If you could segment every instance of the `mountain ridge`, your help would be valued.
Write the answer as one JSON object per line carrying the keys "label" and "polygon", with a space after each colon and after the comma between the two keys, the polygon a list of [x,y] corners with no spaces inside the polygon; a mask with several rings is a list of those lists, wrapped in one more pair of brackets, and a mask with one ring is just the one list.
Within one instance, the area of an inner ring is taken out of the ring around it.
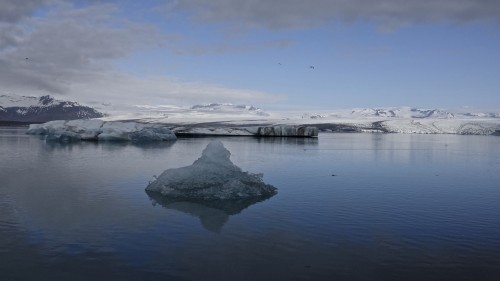
{"label": "mountain ridge", "polygon": [[342,110],[334,110],[328,113],[319,114],[309,113],[302,114],[301,119],[317,119],[340,118],[377,118],[400,119],[441,119],[486,118],[500,118],[500,112],[455,112],[443,109],[436,108],[426,109],[417,108],[405,106],[400,107],[384,107],[362,108],[357,108]]}
{"label": "mountain ridge", "polygon": [[82,105],[76,102],[72,101],[57,100],[49,95],[39,97],[29,96],[0,95],[0,121],[5,122],[45,122],[55,120],[63,120],[86,119],[104,117],[104,114],[91,107]]}

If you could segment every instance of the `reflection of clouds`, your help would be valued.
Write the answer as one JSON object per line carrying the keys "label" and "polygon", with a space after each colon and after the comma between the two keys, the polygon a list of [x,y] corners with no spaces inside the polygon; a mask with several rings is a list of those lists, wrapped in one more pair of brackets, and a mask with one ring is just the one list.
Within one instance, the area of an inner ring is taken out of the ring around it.
{"label": "reflection of clouds", "polygon": [[329,153],[338,152],[349,156],[349,159],[354,160],[360,163],[367,162],[374,162],[378,163],[385,162],[397,165],[404,164],[402,165],[413,164],[423,162],[432,162],[440,159],[446,154],[450,152],[449,147],[444,145],[451,139],[460,139],[461,136],[435,135],[409,134],[388,134],[376,133],[372,134],[360,133],[354,133],[352,134],[324,134],[322,140],[319,150],[324,153]]}
{"label": "reflection of clouds", "polygon": [[10,215],[6,218],[16,224],[19,229],[26,231],[28,240],[33,243],[64,251],[64,245],[83,245],[88,249],[116,244],[114,236],[118,233],[126,233],[133,229],[146,229],[156,224],[156,217],[143,193],[142,187],[150,177],[150,171],[165,161],[169,161],[169,150],[172,144],[167,142],[155,145],[139,146],[125,144],[82,142],[66,144],[56,143],[47,143],[36,136],[19,135],[10,139],[0,138],[2,160],[0,166],[0,178],[1,196],[8,195],[9,200],[5,204],[15,215]]}
{"label": "reflection of clouds", "polygon": [[270,197],[264,197],[244,199],[234,200],[202,200],[190,201],[183,199],[174,199],[165,197],[155,192],[146,191],[146,192],[154,204],[158,204],[167,209],[171,209],[186,213],[199,218],[202,225],[208,230],[215,232],[220,232],[220,231],[231,215],[235,215],[252,205],[265,200]]}
{"label": "reflection of clouds", "polygon": [[[143,188],[152,175],[170,167],[177,167],[192,163],[210,139],[184,139],[165,149],[103,144],[80,144],[51,149],[42,141],[30,136],[0,138],[0,269],[2,280],[34,280],[41,272],[46,280],[131,280],[202,280],[208,276],[216,276],[222,280],[237,280],[244,276],[265,280],[323,280],[342,279],[349,274],[354,279],[364,280],[372,278],[374,265],[390,265],[385,272],[392,272],[391,264],[402,263],[410,266],[394,270],[394,279],[402,279],[410,274],[421,273],[417,279],[430,279],[421,269],[429,264],[429,259],[446,261],[435,271],[445,278],[459,279],[471,269],[493,272],[498,261],[497,192],[495,181],[498,177],[498,142],[492,137],[458,136],[418,136],[383,134],[327,134],[320,136],[316,150],[305,150],[299,145],[268,145],[251,138],[223,138],[241,164],[266,173],[281,187],[280,195],[242,212],[254,203],[234,202],[228,204],[164,201],[156,202],[167,209],[153,207]],[[394,179],[399,176],[395,171],[415,172],[396,164],[407,162],[408,148],[417,148],[414,168],[421,169],[432,177]],[[448,172],[435,178],[433,168],[444,169],[449,164]],[[449,260],[448,252],[462,258]],[[447,149],[442,151],[443,139],[448,143]],[[339,177],[331,177],[331,172],[338,172]],[[219,231],[224,226],[222,234],[210,233]]]}

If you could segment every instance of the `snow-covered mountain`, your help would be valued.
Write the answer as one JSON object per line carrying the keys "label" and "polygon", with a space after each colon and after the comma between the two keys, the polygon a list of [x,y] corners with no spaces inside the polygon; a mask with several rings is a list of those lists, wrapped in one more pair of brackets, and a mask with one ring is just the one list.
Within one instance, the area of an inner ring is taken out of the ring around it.
{"label": "snow-covered mountain", "polygon": [[53,120],[62,120],[85,119],[102,117],[105,115],[90,107],[81,105],[76,102],[69,101],[57,100],[48,95],[39,97],[30,96],[0,95],[0,121],[40,122],[45,122]]}
{"label": "snow-covered mountain", "polygon": [[[392,133],[443,134],[500,135],[500,113],[469,113],[436,109],[419,109],[408,107],[386,108],[371,108],[315,111],[307,113],[303,111],[266,111],[252,106],[216,103],[211,104],[197,105],[189,107],[182,107],[171,105],[146,105],[136,106],[129,111],[114,112],[99,120],[112,125],[117,122],[117,124],[135,122],[152,126],[164,126],[177,134],[186,135],[260,135],[269,131],[274,135],[292,128],[298,132],[306,131],[308,127],[324,132],[359,132]],[[36,104],[42,104],[46,102],[42,98]]]}
{"label": "snow-covered mountain", "polygon": [[440,109],[421,109],[409,107],[391,107],[387,108],[359,108],[328,111],[320,113],[303,113],[301,116],[302,119],[330,119],[334,118],[341,119],[378,119],[382,120],[389,119],[458,119],[481,118],[500,118],[500,113],[498,112],[475,113],[471,112],[456,112]]}
{"label": "snow-covered mountain", "polygon": [[209,103],[211,104],[195,105],[189,109],[202,112],[215,112],[223,114],[226,113],[236,113],[238,112],[242,113],[253,114],[263,116],[268,116],[268,114],[261,109],[255,107],[251,105],[237,105],[229,103]]}
{"label": "snow-covered mountain", "polygon": [[128,110],[112,111],[107,110],[106,121],[133,119],[131,120],[149,119],[152,123],[154,119],[161,119],[178,120],[178,122],[207,122],[208,120],[217,121],[243,120],[250,119],[263,119],[270,118],[270,114],[261,109],[251,105],[239,105],[228,103],[210,103],[208,104],[199,104],[191,106],[181,106],[171,105],[153,104],[136,105]]}
{"label": "snow-covered mountain", "polygon": [[373,108],[353,109],[351,113],[352,116],[369,117],[384,117],[407,118],[425,118],[448,119],[456,117],[453,113],[446,111],[438,109],[421,109],[406,107],[399,107],[397,108]]}
{"label": "snow-covered mountain", "polygon": [[470,113],[462,113],[461,116],[475,118],[500,118],[500,112],[495,113],[493,112],[483,113],[477,112],[474,112]]}

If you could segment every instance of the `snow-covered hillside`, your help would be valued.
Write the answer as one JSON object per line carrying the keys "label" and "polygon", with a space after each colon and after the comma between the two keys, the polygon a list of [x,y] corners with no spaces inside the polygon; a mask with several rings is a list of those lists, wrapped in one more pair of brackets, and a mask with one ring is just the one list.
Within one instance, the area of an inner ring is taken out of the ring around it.
{"label": "snow-covered hillside", "polygon": [[455,116],[453,113],[438,109],[419,109],[408,107],[399,107],[397,108],[370,108],[356,109],[352,110],[351,114],[352,116],[367,117],[383,117],[406,118],[432,118],[445,119],[454,118]]}
{"label": "snow-covered hillside", "polygon": [[85,119],[103,117],[104,115],[91,107],[83,106],[75,102],[69,101],[57,100],[48,95],[39,97],[27,96],[5,95],[0,95],[0,121],[42,122],[45,122],[53,120],[62,120]]}
{"label": "snow-covered hillside", "polygon": [[422,109],[403,106],[404,107],[374,108],[359,108],[327,111],[323,111],[320,113],[303,113],[300,118],[321,119],[337,118],[344,119],[400,119],[404,118],[409,119],[453,119],[476,118],[500,118],[500,112],[455,112],[443,109]]}
{"label": "snow-covered hillside", "polygon": [[169,105],[138,105],[124,110],[106,111],[108,116],[104,119],[108,121],[119,120],[132,120],[143,119],[153,123],[156,120],[166,120],[164,119],[174,120],[177,122],[207,122],[211,120],[215,122],[220,121],[227,121],[272,118],[272,114],[251,105],[238,105],[227,103],[211,103],[209,104],[201,104],[188,107]]}
{"label": "snow-covered hillside", "polygon": [[236,105],[228,103],[220,104],[222,103],[209,103],[211,104],[195,105],[189,109],[200,112],[217,112],[222,114],[227,113],[240,113],[253,114],[263,116],[270,116],[260,108],[257,108],[252,105]]}
{"label": "snow-covered hillside", "polygon": [[[185,134],[196,134],[241,135],[253,130],[258,126],[312,126],[317,127],[320,131],[341,132],[373,132],[396,133],[445,134],[463,134],[496,135],[500,134],[500,112],[473,113],[453,112],[441,109],[419,109],[408,107],[386,108],[372,108],[316,111],[317,112],[283,111],[264,111],[251,106],[236,106],[229,104],[209,104],[193,106],[189,108],[169,107],[163,107],[161,115],[145,110],[127,118],[147,123],[168,125],[174,132]],[[120,120],[127,119],[126,115],[106,117],[106,120]]]}
{"label": "snow-covered hillside", "polygon": [[[161,126],[171,129],[174,133],[182,135],[224,135],[293,136],[304,135],[304,128],[315,127],[324,132],[370,132],[436,134],[459,134],[500,135],[500,112],[458,112],[442,109],[421,109],[408,107],[378,108],[364,108],[333,110],[309,111],[266,111],[250,105],[240,105],[215,103],[185,107],[170,105],[142,105],[120,111],[108,112],[106,117],[91,108],[81,106],[73,102],[58,101],[48,96],[38,98],[30,97],[15,97],[1,96],[1,104],[10,106],[0,108],[0,117],[4,114],[1,110],[9,109],[11,115],[13,109],[18,120],[34,120],[20,118],[24,116],[32,116],[31,111],[41,110],[45,108],[68,109],[74,109],[69,116],[67,112],[63,115],[52,114],[50,120],[57,119],[85,119],[97,117],[106,122],[132,121],[153,126]],[[35,122],[42,120],[38,118]]]}

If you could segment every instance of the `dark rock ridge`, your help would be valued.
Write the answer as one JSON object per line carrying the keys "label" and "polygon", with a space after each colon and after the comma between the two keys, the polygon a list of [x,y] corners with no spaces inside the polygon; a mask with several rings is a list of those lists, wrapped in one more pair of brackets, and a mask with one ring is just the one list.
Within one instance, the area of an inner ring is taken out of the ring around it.
{"label": "dark rock ridge", "polygon": [[[24,105],[20,104],[6,107],[0,104],[0,121],[7,121],[30,122],[37,123],[55,120],[65,120],[86,119],[103,117],[103,114],[91,107],[81,105],[76,102],[56,100],[52,97],[47,95],[39,98],[33,97],[23,97],[32,105]],[[8,98],[7,96],[3,95],[2,98]]]}

